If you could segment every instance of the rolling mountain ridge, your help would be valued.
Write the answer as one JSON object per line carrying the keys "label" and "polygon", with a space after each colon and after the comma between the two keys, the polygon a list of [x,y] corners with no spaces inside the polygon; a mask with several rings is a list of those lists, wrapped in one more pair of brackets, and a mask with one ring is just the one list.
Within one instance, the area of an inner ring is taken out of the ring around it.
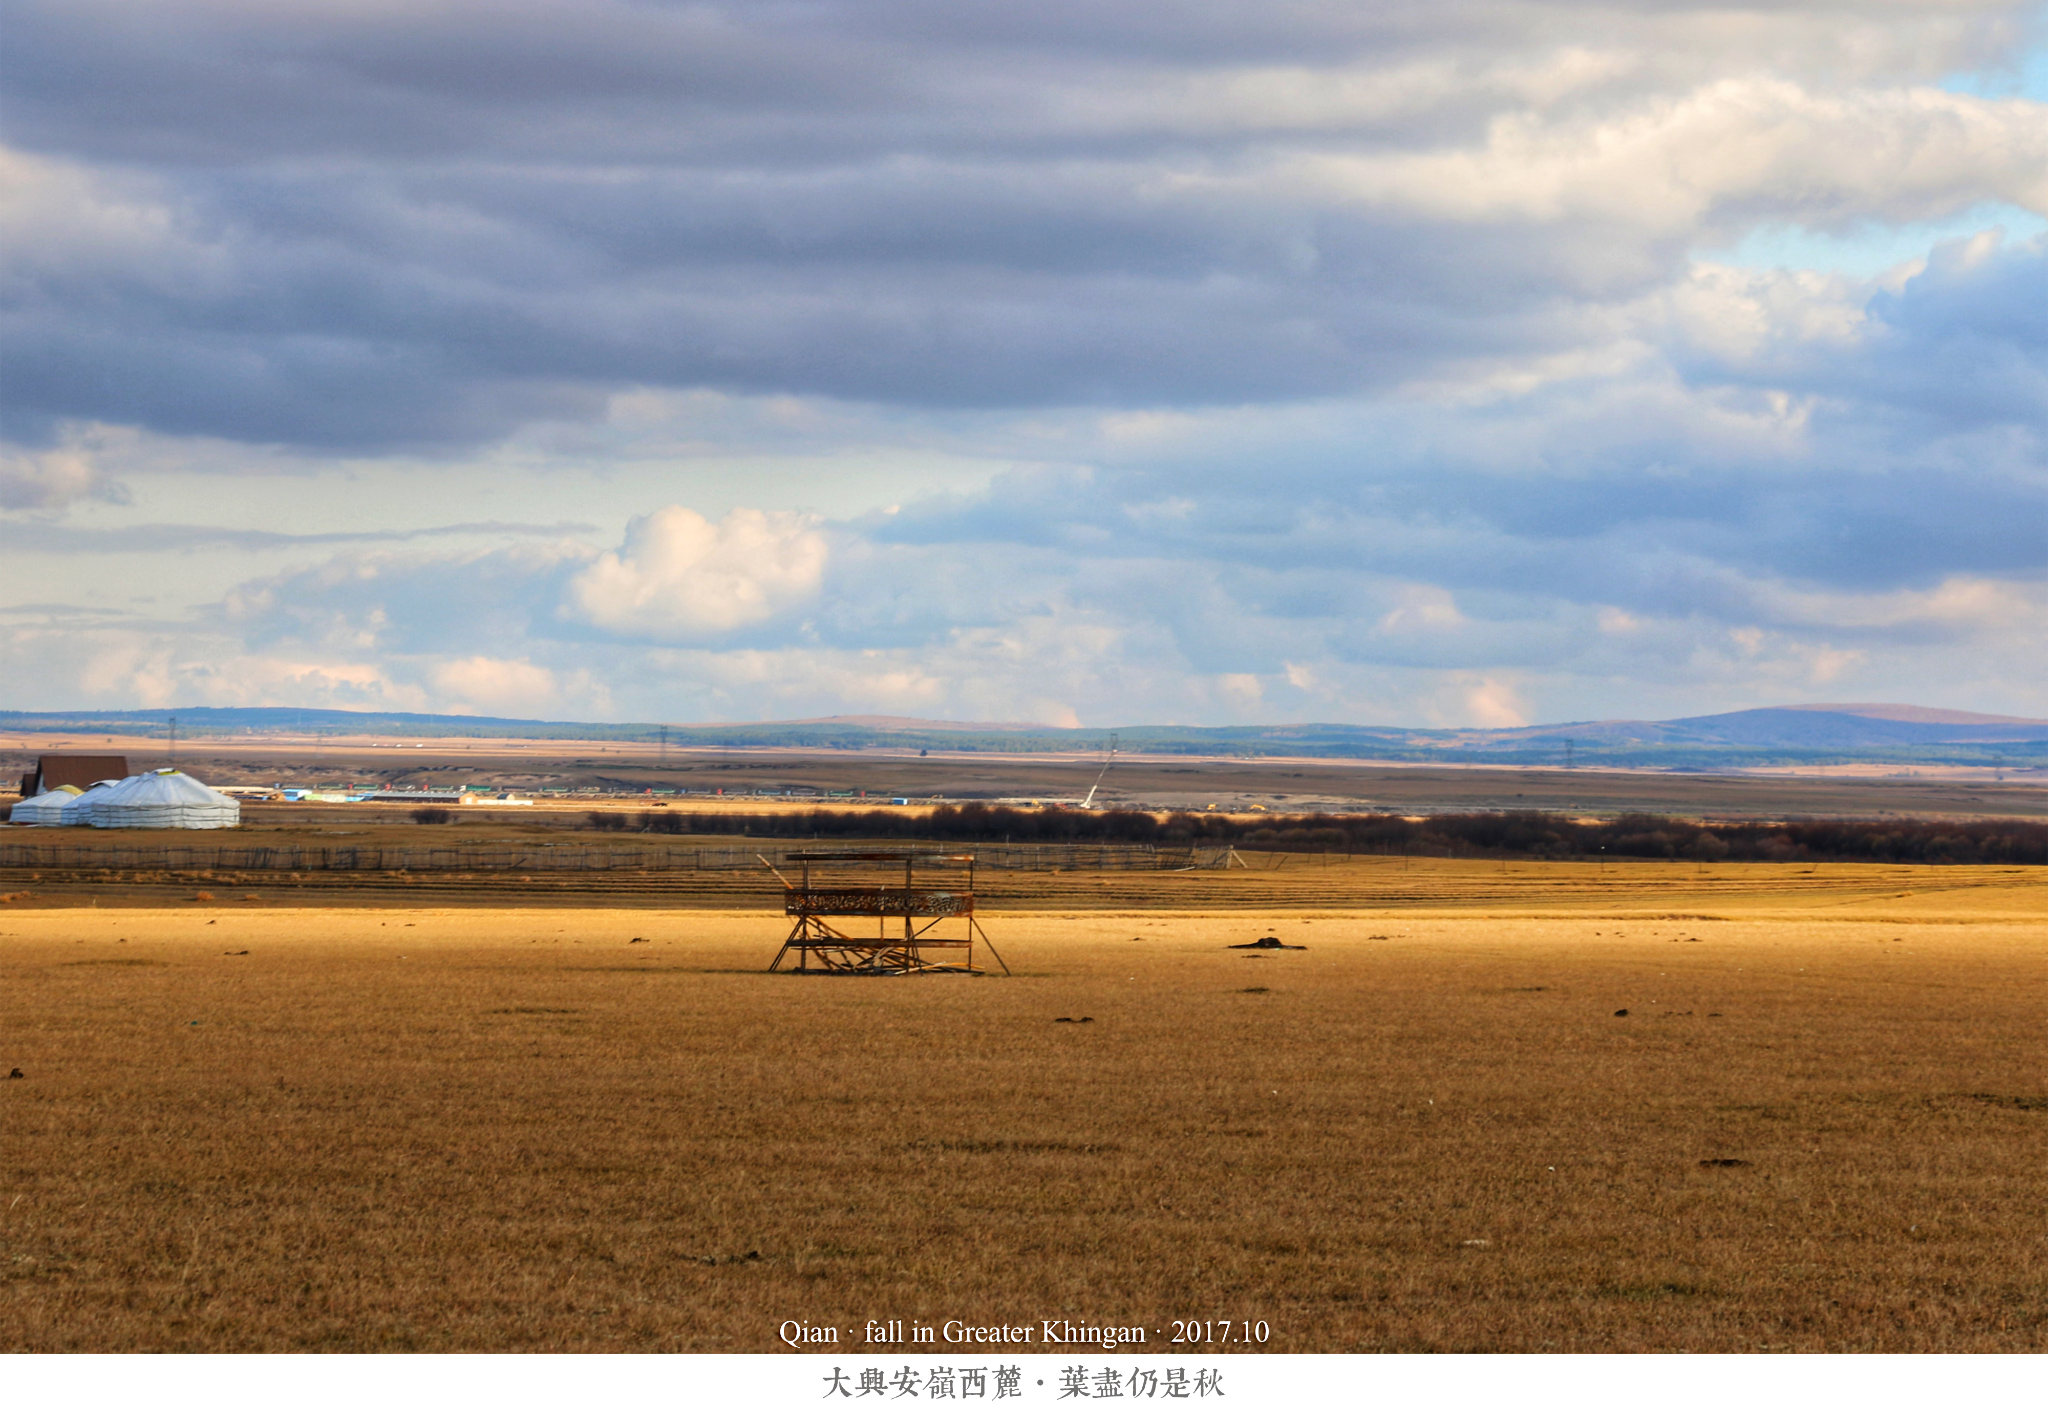
{"label": "rolling mountain ridge", "polygon": [[304,708],[186,708],[109,712],[0,712],[0,732],[25,737],[71,734],[164,740],[175,716],[181,740],[237,736],[382,736],[442,739],[456,737],[664,742],[674,750],[799,748],[1010,753],[1094,751],[1113,733],[1128,752],[1161,755],[1340,757],[1390,761],[1711,769],[1839,763],[1940,763],[2017,769],[2048,762],[2048,721],[1898,704],[1831,704],[1770,707],[1671,719],[1590,721],[1509,728],[1426,729],[1327,723],[1209,727],[1157,725],[1073,729],[1031,724],[934,721],[892,716],[840,716],[793,721],[719,724],[562,722],[452,715],[336,711]]}

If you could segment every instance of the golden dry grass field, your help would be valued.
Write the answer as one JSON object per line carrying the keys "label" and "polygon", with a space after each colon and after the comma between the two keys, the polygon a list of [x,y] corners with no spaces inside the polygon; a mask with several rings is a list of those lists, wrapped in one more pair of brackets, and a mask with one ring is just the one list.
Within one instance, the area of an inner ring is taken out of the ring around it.
{"label": "golden dry grass field", "polygon": [[[1300,874],[1077,876],[984,921],[1017,976],[844,980],[764,976],[785,921],[748,909],[377,907],[9,903],[0,914],[0,1349],[773,1350],[784,1318],[857,1330],[869,1317],[1016,1325],[1053,1317],[1165,1329],[1174,1318],[1265,1319],[1272,1350],[2038,1350],[2048,1345],[2048,875],[2039,870],[1542,865],[1367,861]],[[1230,950],[1270,931],[1307,953]]]}

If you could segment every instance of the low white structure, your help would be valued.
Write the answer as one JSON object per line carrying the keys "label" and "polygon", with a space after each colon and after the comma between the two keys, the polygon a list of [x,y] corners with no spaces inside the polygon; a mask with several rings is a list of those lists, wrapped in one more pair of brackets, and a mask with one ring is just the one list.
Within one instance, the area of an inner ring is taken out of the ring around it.
{"label": "low white structure", "polygon": [[[89,824],[92,806],[114,788],[129,781],[104,780],[96,782],[68,803],[61,807],[54,818],[43,818],[39,823],[72,826]],[[131,780],[140,777],[127,777]]]}
{"label": "low white structure", "polygon": [[58,824],[60,811],[82,793],[74,786],[65,785],[16,803],[9,813],[9,823],[25,825]]}
{"label": "low white structure", "polygon": [[86,821],[96,828],[174,828],[203,829],[236,827],[240,821],[240,802],[216,792],[191,777],[168,767],[111,784],[88,809]]}

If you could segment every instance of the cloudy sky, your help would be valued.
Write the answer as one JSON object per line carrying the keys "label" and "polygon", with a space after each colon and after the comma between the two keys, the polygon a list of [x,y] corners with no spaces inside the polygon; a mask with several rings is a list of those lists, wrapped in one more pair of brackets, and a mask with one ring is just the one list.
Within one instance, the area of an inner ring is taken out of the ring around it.
{"label": "cloudy sky", "polygon": [[1442,726],[1691,714],[1786,702],[1888,700],[2048,717],[2048,10],[1987,0],[1527,3],[1516,0],[808,0],[691,4],[636,0],[3,0],[0,605],[10,709],[277,704],[689,722],[861,712],[1091,725],[1326,720]]}

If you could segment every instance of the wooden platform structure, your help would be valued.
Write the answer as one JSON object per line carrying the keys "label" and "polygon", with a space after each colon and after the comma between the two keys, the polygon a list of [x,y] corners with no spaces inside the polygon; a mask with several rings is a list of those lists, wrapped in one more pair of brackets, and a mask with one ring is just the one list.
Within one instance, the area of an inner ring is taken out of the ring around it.
{"label": "wooden platform structure", "polygon": [[[935,852],[864,850],[803,852],[786,855],[786,862],[801,867],[800,883],[777,874],[785,886],[785,913],[796,922],[769,969],[805,973],[892,975],[919,973],[981,973],[975,961],[976,939],[1007,976],[1010,971],[975,920],[974,855]],[[901,869],[901,885],[866,883],[838,883],[832,870],[849,866]],[[951,881],[919,886],[915,880],[918,867],[944,874]]]}

